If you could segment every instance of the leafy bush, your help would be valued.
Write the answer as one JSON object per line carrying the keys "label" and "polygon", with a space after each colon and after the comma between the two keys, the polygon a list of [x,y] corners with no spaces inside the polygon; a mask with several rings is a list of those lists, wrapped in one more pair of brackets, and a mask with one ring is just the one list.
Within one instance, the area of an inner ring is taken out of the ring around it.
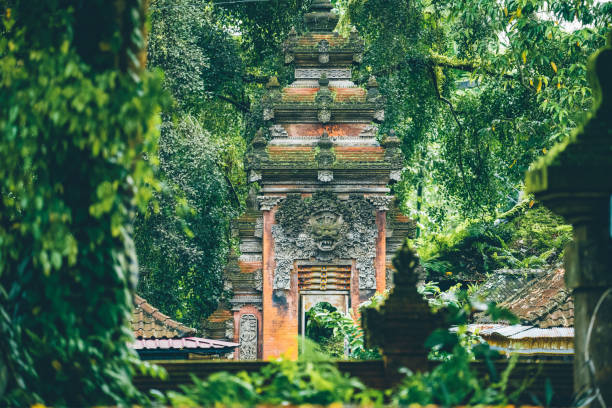
{"label": "leafy bush", "polygon": [[335,403],[370,405],[380,405],[384,397],[381,392],[367,388],[358,380],[340,372],[334,364],[327,360],[327,357],[313,350],[313,346],[309,346],[310,350],[305,360],[293,361],[281,359],[271,362],[259,372],[248,374],[244,372],[234,375],[226,373],[215,373],[204,381],[194,378],[194,385],[182,387],[182,393],[168,392],[167,401],[173,406],[188,407],[221,405],[230,406],[254,406],[259,404],[282,405],[296,405],[305,404],[328,405]]}
{"label": "leafy bush", "polygon": [[[332,357],[346,359],[344,358],[363,360],[368,360],[380,358],[380,353],[375,349],[365,348],[363,330],[351,314],[345,314],[329,307],[323,303],[319,303],[309,310],[308,315],[307,332],[307,336],[320,345],[323,351]],[[369,306],[372,301],[362,305],[359,307]],[[373,301],[382,298],[382,296],[376,296]]]}
{"label": "leafy bush", "polygon": [[450,234],[432,236],[421,245],[419,253],[423,260],[422,264],[426,271],[439,275],[453,275],[460,274],[465,276],[488,273],[501,268],[535,268],[559,262],[562,258],[564,246],[571,241],[572,233],[571,226],[565,224],[562,219],[545,208],[528,200],[521,203],[506,213],[499,215],[497,219],[469,220]]}

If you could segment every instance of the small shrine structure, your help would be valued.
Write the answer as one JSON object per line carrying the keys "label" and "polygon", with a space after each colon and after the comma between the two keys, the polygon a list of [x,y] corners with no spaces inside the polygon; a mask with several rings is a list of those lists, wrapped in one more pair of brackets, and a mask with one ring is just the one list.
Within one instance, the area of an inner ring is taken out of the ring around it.
{"label": "small shrine structure", "polygon": [[298,352],[298,338],[305,333],[305,312],[319,302],[328,302],[342,312],[352,311],[356,317],[358,305],[388,287],[392,256],[406,238],[414,234],[414,223],[398,211],[388,185],[400,179],[403,162],[399,139],[392,134],[378,139],[378,123],[384,120],[384,103],[375,78],[371,76],[365,89],[352,82],[352,66],[361,62],[365,44],[354,29],[347,38],[333,31],[338,21],[329,0],[315,0],[305,18],[306,33],[299,35],[293,28],[284,44],[285,62],[293,65],[295,80],[283,89],[274,76],[267,85],[268,93],[262,103],[265,126],[256,133],[247,156],[248,180],[256,185],[247,210],[236,222],[235,234],[240,240],[240,253],[231,260],[226,271],[226,288],[234,294],[204,324],[207,337],[231,340],[240,344],[237,359],[268,359],[282,355],[296,359]]}

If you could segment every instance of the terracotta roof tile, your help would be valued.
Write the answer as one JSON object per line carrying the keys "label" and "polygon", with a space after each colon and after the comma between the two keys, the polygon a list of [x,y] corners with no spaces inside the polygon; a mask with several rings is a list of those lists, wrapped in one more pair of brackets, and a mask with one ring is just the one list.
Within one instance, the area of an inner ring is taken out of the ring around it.
{"label": "terracotta roof tile", "polygon": [[142,297],[134,294],[134,308],[132,314],[132,319],[131,323],[135,337],[139,339],[160,338],[178,338],[196,334],[196,329],[188,327],[171,319],[146,302]]}
{"label": "terracotta roof tile", "polygon": [[[565,288],[564,277],[565,272],[563,268],[555,268],[547,271],[540,271],[536,274],[508,273],[497,273],[492,277],[493,283],[487,281],[482,285],[488,288],[493,293],[486,298],[489,300],[498,301],[500,306],[508,309],[516,315],[522,322],[542,328],[561,327],[572,327],[574,323],[574,311],[573,302],[570,292]],[[478,321],[487,322],[487,317],[479,316]],[[500,275],[505,275],[506,279],[502,279]]]}

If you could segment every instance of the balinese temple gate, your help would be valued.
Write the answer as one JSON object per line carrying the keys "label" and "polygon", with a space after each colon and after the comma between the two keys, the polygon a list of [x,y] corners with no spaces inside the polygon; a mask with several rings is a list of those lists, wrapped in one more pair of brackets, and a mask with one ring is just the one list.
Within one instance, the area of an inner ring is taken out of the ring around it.
{"label": "balinese temple gate", "polygon": [[328,0],[316,0],[305,17],[306,33],[299,35],[293,29],[285,43],[285,62],[295,67],[295,82],[282,89],[275,77],[270,78],[263,114],[267,126],[256,134],[247,157],[249,181],[260,185],[247,210],[237,221],[235,231],[240,241],[240,253],[230,263],[226,272],[226,287],[233,295],[205,323],[207,337],[222,338],[240,343],[237,359],[267,359],[281,355],[297,358],[299,335],[304,333],[304,313],[318,302],[328,302],[344,313],[351,309],[356,317],[358,305],[387,288],[391,257],[406,237],[413,234],[414,224],[396,209],[388,184],[399,180],[403,163],[398,140],[394,135],[386,136],[380,144],[377,140],[377,124],[384,120],[384,104],[375,79],[371,77],[365,90],[351,82],[353,64],[361,63],[364,44],[354,29],[348,38],[332,31],[339,20]]}

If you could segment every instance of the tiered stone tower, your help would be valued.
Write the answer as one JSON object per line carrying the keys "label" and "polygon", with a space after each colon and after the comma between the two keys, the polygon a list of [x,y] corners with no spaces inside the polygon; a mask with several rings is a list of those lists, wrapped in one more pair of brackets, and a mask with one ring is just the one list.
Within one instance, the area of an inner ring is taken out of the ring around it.
{"label": "tiered stone tower", "polygon": [[256,134],[247,157],[249,181],[261,186],[247,211],[237,221],[236,233],[240,240],[240,256],[230,262],[227,271],[227,288],[232,290],[234,296],[208,319],[207,336],[240,342],[239,359],[271,358],[283,354],[297,358],[298,335],[304,331],[304,313],[318,302],[327,301],[345,313],[351,308],[356,316],[358,305],[389,285],[388,273],[392,254],[414,230],[413,223],[397,211],[387,185],[399,179],[403,162],[398,139],[392,135],[377,142],[377,126],[384,118],[384,102],[375,79],[371,77],[365,90],[351,82],[351,67],[362,60],[363,42],[354,29],[348,38],[332,31],[339,20],[328,0],[315,0],[305,20],[308,31],[300,36],[293,29],[285,43],[285,62],[295,67],[295,82],[282,89],[275,77],[270,78],[263,114],[267,126]]}

